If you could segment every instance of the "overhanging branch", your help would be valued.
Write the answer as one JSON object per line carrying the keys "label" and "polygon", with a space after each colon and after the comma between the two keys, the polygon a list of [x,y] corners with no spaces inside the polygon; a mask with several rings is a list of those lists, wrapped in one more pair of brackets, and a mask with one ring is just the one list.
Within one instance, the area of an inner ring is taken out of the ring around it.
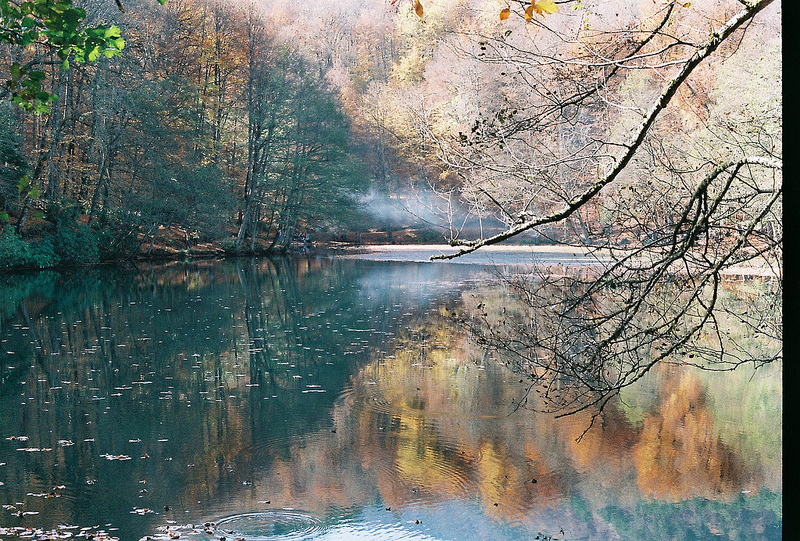
{"label": "overhanging branch", "polygon": [[667,107],[677,91],[700,63],[714,53],[716,49],[740,27],[773,2],[773,0],[760,0],[746,5],[746,8],[727,21],[724,25],[710,35],[706,42],[687,60],[678,74],[665,85],[658,99],[645,114],[643,120],[628,142],[624,146],[627,150],[622,154],[614,167],[605,175],[567,203],[564,208],[548,215],[523,220],[501,232],[488,238],[471,241],[457,241],[453,244],[463,246],[455,253],[432,256],[431,259],[452,259],[475,251],[482,247],[499,243],[535,227],[562,221],[589,202],[606,186],[612,183],[627,166],[643,142],[650,129],[661,112]]}

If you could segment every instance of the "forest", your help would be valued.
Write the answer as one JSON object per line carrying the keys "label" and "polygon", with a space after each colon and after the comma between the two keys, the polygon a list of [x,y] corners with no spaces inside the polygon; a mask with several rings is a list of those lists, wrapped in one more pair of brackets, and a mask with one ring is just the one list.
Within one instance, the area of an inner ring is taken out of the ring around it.
{"label": "forest", "polygon": [[[644,2],[614,6],[575,1],[502,4],[488,0],[447,0],[435,3],[374,1],[348,7],[337,3],[218,2],[214,0],[150,0],[61,2],[52,15],[41,0],[26,0],[15,13],[15,2],[3,2],[2,71],[8,79],[3,90],[0,189],[0,219],[4,222],[0,251],[3,267],[47,267],[154,255],[154,248],[170,238],[182,253],[201,243],[213,243],[222,254],[285,251],[299,235],[344,240],[352,232],[382,231],[381,241],[394,242],[393,230],[417,226],[416,239],[477,246],[509,239],[529,243],[565,242],[614,246],[668,243],[684,209],[705,205],[705,235],[729,246],[749,228],[746,245],[774,249],[781,238],[780,203],[781,58],[780,6],[723,1],[702,3]],[[694,198],[699,177],[723,177],[748,178],[717,193],[719,204],[708,206],[710,191]],[[721,38],[704,49],[709,36]]]}

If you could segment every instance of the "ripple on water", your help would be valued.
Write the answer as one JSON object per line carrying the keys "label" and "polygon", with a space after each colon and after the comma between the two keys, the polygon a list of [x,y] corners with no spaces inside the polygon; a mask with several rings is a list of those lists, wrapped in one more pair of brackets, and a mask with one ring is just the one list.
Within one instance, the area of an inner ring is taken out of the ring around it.
{"label": "ripple on water", "polygon": [[163,536],[157,536],[153,539],[177,539],[179,534],[181,538],[204,540],[227,538],[232,540],[253,541],[277,541],[309,539],[322,535],[327,529],[322,521],[310,515],[295,510],[268,510],[264,511],[240,514],[227,517],[212,523],[207,523],[202,526],[187,525],[169,527]]}
{"label": "ripple on water", "polygon": [[321,534],[325,529],[324,524],[318,519],[302,512],[285,510],[274,510],[243,514],[225,518],[217,522],[217,528],[243,538],[248,541],[303,539]]}

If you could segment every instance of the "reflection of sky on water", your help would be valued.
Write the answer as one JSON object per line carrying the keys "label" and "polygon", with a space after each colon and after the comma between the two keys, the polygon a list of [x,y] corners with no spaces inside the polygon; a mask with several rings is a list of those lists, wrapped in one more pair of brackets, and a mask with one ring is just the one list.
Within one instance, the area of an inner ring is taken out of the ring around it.
{"label": "reflection of sky on water", "polygon": [[358,261],[362,274],[358,280],[359,286],[359,295],[383,301],[391,298],[410,306],[415,306],[433,299],[454,300],[460,297],[460,292],[468,283],[476,283],[489,276],[488,272],[468,266],[400,261],[369,261]]}
{"label": "reflection of sky on water", "polygon": [[[552,265],[556,264],[569,265],[582,265],[594,263],[603,256],[583,253],[581,250],[562,247],[516,246],[489,246],[446,262],[454,264],[492,266],[528,266],[536,264]],[[450,255],[459,249],[445,245],[407,245],[401,246],[388,245],[364,247],[342,257],[378,261],[395,261],[437,263],[441,264],[445,261],[430,261],[432,256]]]}
{"label": "reflection of sky on water", "polygon": [[524,385],[471,346],[438,307],[456,305],[463,289],[476,287],[485,270],[462,264],[324,259],[250,263],[244,261],[167,267],[150,272],[68,276],[55,283],[18,280],[14,295],[4,293],[4,314],[0,334],[0,505],[0,526],[106,525],[123,540],[156,533],[159,527],[188,525],[258,510],[292,508],[324,524],[304,539],[520,539],[542,534],[585,539],[645,539],[648,526],[712,537],[717,530],[779,539],[781,478],[780,370],[718,374],[656,369],[577,444],[588,416],[559,420],[527,411],[509,414]]}

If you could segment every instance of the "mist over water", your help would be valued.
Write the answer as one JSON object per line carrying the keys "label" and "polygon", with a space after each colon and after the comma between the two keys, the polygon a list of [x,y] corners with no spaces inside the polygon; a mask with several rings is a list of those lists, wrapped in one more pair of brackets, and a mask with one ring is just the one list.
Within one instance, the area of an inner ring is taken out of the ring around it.
{"label": "mist over water", "polygon": [[405,228],[421,228],[436,232],[440,241],[447,241],[453,238],[479,238],[489,236],[502,230],[503,224],[494,218],[477,216],[459,197],[457,192],[447,193],[439,193],[429,189],[413,188],[401,191],[394,191],[390,194],[377,190],[371,190],[360,199],[359,205],[376,224],[396,229]]}

